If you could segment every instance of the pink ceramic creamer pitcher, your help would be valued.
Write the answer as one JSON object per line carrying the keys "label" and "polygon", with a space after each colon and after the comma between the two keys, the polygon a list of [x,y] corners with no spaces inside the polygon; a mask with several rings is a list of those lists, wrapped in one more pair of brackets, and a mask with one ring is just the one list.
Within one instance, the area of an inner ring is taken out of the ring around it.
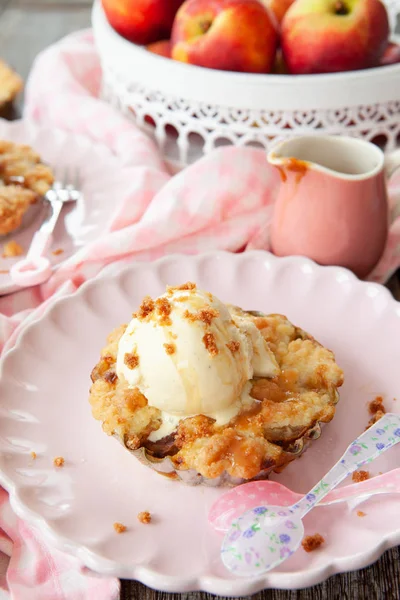
{"label": "pink ceramic creamer pitcher", "polygon": [[386,181],[400,165],[400,149],[387,158],[375,144],[349,137],[323,136],[307,136],[290,139],[276,146],[268,155],[268,161],[280,171],[281,183],[271,228],[271,244],[273,252],[278,256],[295,255],[304,255],[323,265],[339,265],[349,268],[361,278],[369,274],[380,259],[387,239],[389,223],[389,210]]}

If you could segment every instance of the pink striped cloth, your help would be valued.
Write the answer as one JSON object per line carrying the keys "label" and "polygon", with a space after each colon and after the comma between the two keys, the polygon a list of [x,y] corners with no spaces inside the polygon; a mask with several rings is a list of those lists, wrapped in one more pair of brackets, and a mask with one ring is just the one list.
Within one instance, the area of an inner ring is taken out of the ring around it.
{"label": "pink striped cloth", "polygon": [[[45,285],[0,298],[0,351],[6,352],[13,344],[24,327],[57,298],[70,293],[89,277],[93,277],[107,264],[135,259],[149,260],[170,252],[196,253],[211,249],[235,251],[251,248],[268,248],[268,240],[259,226],[268,224],[277,187],[279,182],[273,170],[268,168],[263,151],[252,149],[226,148],[214,152],[179,174],[171,177],[152,142],[132,124],[98,98],[101,74],[91,32],[85,31],[67,37],[41,54],[36,61],[28,84],[25,117],[44,124],[86,135],[95,141],[106,143],[124,163],[135,168],[135,184],[127,196],[118,199],[107,236],[81,249],[60,268]],[[0,575],[0,597],[18,600],[109,600],[118,598],[119,590],[118,580],[99,577],[81,568],[77,560],[47,547],[36,532],[15,517],[10,507],[6,493],[0,489]],[[392,226],[386,250],[370,279],[383,282],[400,265],[400,218]]]}

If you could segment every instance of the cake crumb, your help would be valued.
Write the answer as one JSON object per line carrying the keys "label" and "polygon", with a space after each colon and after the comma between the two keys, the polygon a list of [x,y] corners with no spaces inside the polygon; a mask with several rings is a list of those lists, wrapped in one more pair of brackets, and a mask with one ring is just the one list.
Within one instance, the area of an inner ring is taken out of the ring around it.
{"label": "cake crumb", "polygon": [[139,320],[143,320],[153,313],[155,306],[155,304],[153,300],[150,296],[145,296],[143,299],[141,304],[137,313],[133,313],[133,318],[138,318]]}
{"label": "cake crumb", "polygon": [[303,548],[306,552],[311,552],[319,548],[325,541],[325,540],[319,533],[313,535],[307,536],[302,540],[302,544]]}
{"label": "cake crumb", "polygon": [[186,310],[184,314],[184,318],[185,318],[192,322],[199,321],[204,322],[207,326],[211,324],[213,319],[219,316],[219,311],[210,306],[199,310],[195,313],[191,313],[190,311]]}
{"label": "cake crumb", "polygon": [[9,242],[4,245],[2,257],[5,258],[10,258],[20,256],[24,254],[24,250],[22,246],[15,241],[14,240],[10,240]]}
{"label": "cake crumb", "polygon": [[65,463],[65,460],[62,456],[54,458],[53,462],[54,466],[58,467],[59,468],[63,467]]}
{"label": "cake crumb", "polygon": [[215,340],[215,336],[211,333],[207,333],[203,336],[202,340],[204,344],[210,355],[215,356],[217,355],[219,351]]}
{"label": "cake crumb", "polygon": [[119,522],[115,522],[113,525],[115,531],[119,534],[120,534],[126,531],[127,529],[127,527],[121,523]]}
{"label": "cake crumb", "polygon": [[368,471],[362,470],[357,471],[353,472],[352,477],[353,482],[358,483],[369,479],[370,478],[370,474]]}
{"label": "cake crumb", "polygon": [[124,356],[124,364],[131,370],[135,369],[138,366],[139,362],[139,357],[137,354],[133,353],[126,353]]}
{"label": "cake crumb", "polygon": [[160,325],[169,326],[172,324],[170,316],[172,309],[171,305],[168,299],[162,297],[157,299],[155,303],[157,311],[157,313],[160,317],[160,322],[159,320]]}
{"label": "cake crumb", "polygon": [[372,415],[376,414],[377,412],[381,412],[385,413],[386,411],[383,403],[383,399],[382,396],[377,396],[375,399],[370,402],[368,406],[369,410],[369,413]]}
{"label": "cake crumb", "polygon": [[109,384],[114,385],[118,379],[118,377],[115,371],[109,370],[104,375],[104,380],[109,383]]}
{"label": "cake crumb", "polygon": [[176,348],[175,344],[169,343],[165,343],[164,346],[165,350],[168,355],[171,355],[175,353],[176,349]]}
{"label": "cake crumb", "polygon": [[366,515],[366,513],[362,511],[358,510],[360,511],[357,511],[357,516],[360,517],[365,517]]}
{"label": "cake crumb", "polygon": [[52,250],[52,254],[55,256],[58,256],[64,253],[64,250],[61,248],[59,248],[53,251]]}
{"label": "cake crumb", "polygon": [[138,514],[137,517],[140,522],[144,524],[149,524],[151,521],[151,516],[150,512],[147,511],[143,511]]}
{"label": "cake crumb", "polygon": [[383,417],[386,412],[385,406],[384,405],[382,396],[378,396],[368,404],[368,408],[370,415],[372,415],[369,421],[366,429],[367,429],[376,423],[379,419]]}
{"label": "cake crumb", "polygon": [[191,291],[196,289],[197,287],[195,283],[191,282],[186,283],[179,286],[168,286],[167,285],[166,290],[169,295],[171,295],[176,291]]}
{"label": "cake crumb", "polygon": [[233,354],[240,350],[240,343],[236,341],[232,341],[226,344],[226,345],[228,348]]}
{"label": "cake crumb", "polygon": [[36,452],[32,451],[31,453],[31,457],[32,459],[36,459],[37,457],[37,456]]}

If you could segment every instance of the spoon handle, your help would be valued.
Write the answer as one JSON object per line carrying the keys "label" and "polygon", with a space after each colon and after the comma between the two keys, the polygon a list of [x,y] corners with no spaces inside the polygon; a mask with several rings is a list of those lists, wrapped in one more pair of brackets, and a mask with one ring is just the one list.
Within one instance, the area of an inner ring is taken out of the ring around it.
{"label": "spoon handle", "polygon": [[300,518],[304,516],[334,488],[349,475],[362,466],[371,462],[391,447],[400,442],[400,416],[392,413],[388,413],[351,443],[341,458],[333,467],[313,489],[297,503],[292,506],[290,510],[299,514]]}

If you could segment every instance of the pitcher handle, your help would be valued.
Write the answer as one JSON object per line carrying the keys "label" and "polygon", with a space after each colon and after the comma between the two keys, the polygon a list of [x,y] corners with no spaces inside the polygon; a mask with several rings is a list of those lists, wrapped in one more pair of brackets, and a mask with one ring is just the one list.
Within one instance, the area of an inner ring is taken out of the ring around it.
{"label": "pitcher handle", "polygon": [[397,169],[400,168],[400,147],[389,154],[385,157],[385,168],[386,174],[388,179],[390,179]]}
{"label": "pitcher handle", "polygon": [[[385,157],[385,170],[388,182],[400,167],[400,147],[386,156]],[[393,223],[400,215],[400,193],[397,193],[393,199],[392,197],[390,216],[390,222]]]}

